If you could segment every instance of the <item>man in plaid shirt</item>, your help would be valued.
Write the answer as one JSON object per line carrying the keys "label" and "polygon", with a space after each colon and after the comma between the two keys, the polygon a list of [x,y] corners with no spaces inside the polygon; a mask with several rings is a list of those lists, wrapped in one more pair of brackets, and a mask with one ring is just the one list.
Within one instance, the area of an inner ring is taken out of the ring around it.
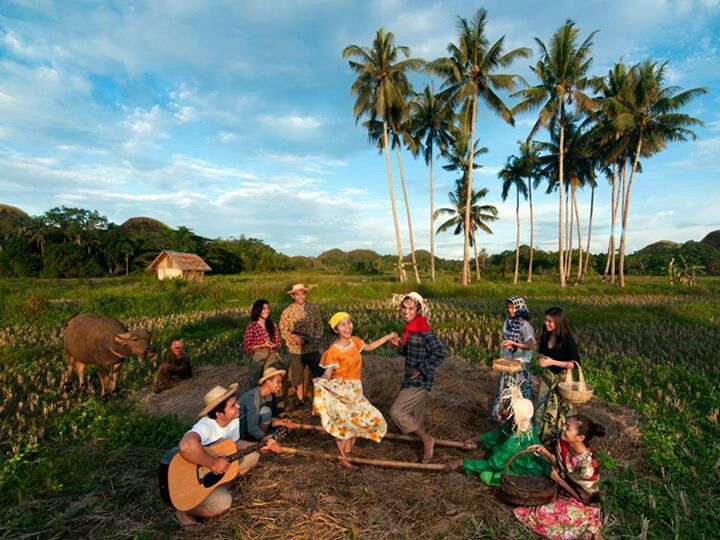
{"label": "man in plaid shirt", "polygon": [[424,430],[423,421],[426,406],[434,380],[435,370],[447,356],[447,349],[429,327],[426,318],[429,314],[429,310],[424,300],[418,293],[412,292],[405,296],[401,303],[401,316],[407,322],[402,340],[398,337],[391,342],[405,358],[404,378],[400,393],[391,407],[390,414],[393,420],[403,433],[414,433],[422,440],[424,450],[422,462],[427,463],[432,461],[435,439]]}

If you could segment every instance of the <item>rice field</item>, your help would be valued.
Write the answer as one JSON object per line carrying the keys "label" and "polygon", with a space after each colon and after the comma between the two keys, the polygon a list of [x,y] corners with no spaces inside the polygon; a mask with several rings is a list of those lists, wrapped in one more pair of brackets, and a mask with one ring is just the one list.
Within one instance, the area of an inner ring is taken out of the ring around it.
{"label": "rice field", "polygon": [[[273,303],[275,321],[287,301],[284,291],[295,281],[318,283],[310,298],[318,302],[325,317],[340,307],[353,315],[357,335],[373,338],[402,326],[388,299],[400,287],[391,278],[326,275],[275,275],[211,278],[202,284],[159,283],[146,277],[123,280],[0,280],[0,451],[0,536],[62,536],[71,530],[93,537],[162,536],[175,534],[155,487],[156,462],[165,449],[175,444],[189,424],[173,416],[155,419],[137,405],[148,389],[157,360],[125,361],[120,375],[122,397],[112,400],[99,400],[99,382],[91,367],[91,387],[85,395],[59,385],[64,368],[61,324],[77,312],[93,312],[113,316],[132,326],[152,328],[154,345],[161,351],[174,336],[183,337],[196,365],[243,363],[242,338],[252,300],[263,296]],[[596,389],[596,398],[609,406],[629,406],[640,413],[641,447],[630,453],[603,452],[605,535],[610,538],[712,538],[720,526],[716,510],[720,495],[720,465],[719,440],[720,281],[705,278],[697,287],[676,288],[657,278],[633,281],[623,292],[598,281],[565,291],[543,282],[513,288],[505,283],[483,283],[463,289],[448,280],[418,290],[432,301],[432,325],[456,357],[483,371],[497,354],[505,297],[513,293],[526,294],[536,327],[548,307],[559,304],[567,310],[581,351],[586,377]],[[526,537],[526,532],[509,522],[500,528],[477,526],[467,537]],[[481,507],[471,519],[488,525]],[[337,529],[340,536],[352,537],[352,527]],[[237,534],[248,534],[239,524]]]}

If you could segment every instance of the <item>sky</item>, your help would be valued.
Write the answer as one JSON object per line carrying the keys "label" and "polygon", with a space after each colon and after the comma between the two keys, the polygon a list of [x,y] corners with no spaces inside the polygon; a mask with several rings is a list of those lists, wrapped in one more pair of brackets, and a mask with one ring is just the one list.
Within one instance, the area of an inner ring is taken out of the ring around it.
{"label": "sky", "polygon": [[[173,227],[184,225],[206,238],[252,236],[289,255],[316,255],[328,249],[373,249],[383,254],[396,252],[385,161],[352,115],[354,100],[350,90],[355,77],[341,51],[350,43],[368,47],[380,26],[394,33],[396,44],[410,46],[411,55],[431,60],[445,55],[448,42],[455,41],[457,16],[470,18],[480,6],[488,10],[488,36],[494,41],[504,35],[508,47],[533,47],[533,59],[520,61],[509,70],[535,82],[529,67],[539,57],[533,37],[546,41],[568,17],[576,22],[584,37],[595,29],[593,74],[604,75],[617,60],[633,63],[650,58],[669,62],[669,83],[683,88],[708,87],[709,93],[690,104],[684,111],[704,120],[696,141],[672,143],[665,152],[647,160],[633,187],[628,236],[629,252],[658,240],[700,240],[720,223],[720,0],[541,1],[429,2],[394,0],[213,1],[209,0],[97,1],[0,1],[0,203],[14,205],[35,216],[60,205],[97,210],[115,224],[135,216],[151,216]],[[473,185],[491,190],[485,201],[498,207],[500,219],[478,243],[492,253],[515,248],[515,198],[503,202],[497,173],[535,122],[532,114],[519,116],[513,128],[479,105],[476,136],[487,149]],[[417,249],[429,249],[429,172],[423,161],[402,154]],[[557,195],[535,195],[536,245],[544,249],[557,249]],[[606,250],[609,231],[610,188],[602,178],[596,194],[592,252]],[[435,206],[446,206],[456,175],[442,170],[436,160]],[[436,236],[436,252],[443,257],[462,258],[462,237],[444,233]],[[409,244],[396,157],[392,161],[405,254]],[[529,243],[529,211],[521,205],[521,241]],[[591,193],[579,194],[585,234]],[[410,75],[418,90],[430,80],[425,75]]]}

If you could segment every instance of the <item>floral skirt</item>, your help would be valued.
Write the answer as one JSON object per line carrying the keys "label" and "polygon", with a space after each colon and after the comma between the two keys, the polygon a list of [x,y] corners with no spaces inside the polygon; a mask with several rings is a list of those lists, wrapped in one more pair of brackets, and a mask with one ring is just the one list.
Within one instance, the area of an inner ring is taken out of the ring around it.
{"label": "floral skirt", "polygon": [[497,389],[491,411],[490,418],[496,421],[501,422],[505,420],[504,411],[506,405],[502,403],[500,397],[502,393],[507,387],[511,381],[516,381],[520,386],[523,398],[533,401],[534,396],[534,392],[532,376],[528,368],[529,364],[524,364],[524,368],[520,371],[513,374],[502,373],[499,377]]}
{"label": "floral skirt", "polygon": [[363,396],[361,380],[353,380],[317,378],[313,380],[314,386],[313,413],[320,416],[322,425],[331,436],[340,439],[347,439],[355,437],[360,437],[379,442],[387,432],[387,424],[381,413]]}
{"label": "floral skirt", "polygon": [[533,419],[537,433],[543,444],[557,438],[567,418],[575,413],[572,403],[565,402],[559,394],[558,383],[565,380],[566,374],[564,370],[560,373],[556,374],[546,369],[541,376],[538,398]]}
{"label": "floral skirt", "polygon": [[595,533],[599,531],[601,526],[600,509],[596,507],[585,505],[573,498],[559,496],[556,500],[545,505],[537,507],[518,507],[514,509],[515,516],[522,523],[530,527],[535,533],[552,540],[578,540],[592,539]]}

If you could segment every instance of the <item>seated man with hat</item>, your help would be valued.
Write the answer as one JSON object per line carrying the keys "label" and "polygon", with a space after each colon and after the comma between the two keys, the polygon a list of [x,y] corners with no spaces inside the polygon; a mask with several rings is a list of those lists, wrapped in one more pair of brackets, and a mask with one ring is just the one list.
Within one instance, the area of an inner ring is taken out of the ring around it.
{"label": "seated man with hat", "polygon": [[264,370],[263,375],[257,382],[257,386],[242,395],[239,401],[240,407],[240,420],[239,427],[241,439],[258,442],[266,438],[272,431],[271,425],[272,419],[271,403],[273,395],[277,395],[281,392],[283,377],[287,371],[270,366]]}
{"label": "seated man with hat", "polygon": [[[222,457],[214,457],[203,448],[222,439],[230,439],[236,442],[238,450],[248,447],[253,443],[240,439],[240,406],[235,395],[238,384],[233,382],[228,389],[221,386],[216,386],[204,395],[205,407],[199,412],[200,419],[183,437],[178,445],[180,453],[186,461],[211,468],[213,473],[224,474],[230,465],[229,461]],[[187,512],[176,510],[176,517],[182,528],[186,528],[201,525],[197,518],[208,518],[217,516],[229,509],[232,503],[232,495],[227,487],[219,486],[198,506]],[[239,463],[238,477],[243,476],[256,465],[259,459],[259,454],[255,452],[244,457]],[[260,451],[265,452],[276,452],[276,444],[272,441]]]}

